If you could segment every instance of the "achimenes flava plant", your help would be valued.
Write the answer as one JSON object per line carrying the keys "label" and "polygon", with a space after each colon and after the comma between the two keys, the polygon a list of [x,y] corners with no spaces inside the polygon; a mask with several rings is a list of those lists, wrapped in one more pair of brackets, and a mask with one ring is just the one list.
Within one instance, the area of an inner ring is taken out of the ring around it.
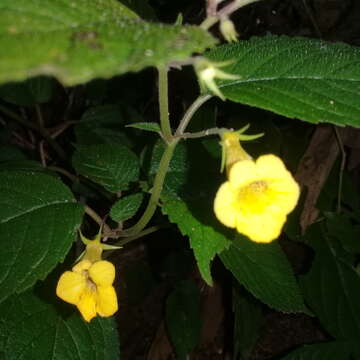
{"label": "achimenes flava plant", "polygon": [[[0,4],[0,43],[5,50],[0,55],[0,107],[2,126],[13,131],[18,143],[31,149],[31,157],[26,157],[13,147],[5,148],[0,158],[0,225],[2,246],[0,271],[0,351],[4,358],[41,359],[121,359],[114,314],[121,310],[121,294],[116,294],[114,285],[116,269],[103,250],[116,250],[163,227],[164,223],[150,222],[158,209],[187,236],[203,280],[212,287],[211,262],[217,254],[237,282],[234,292],[234,354],[246,359],[257,335],[260,303],[285,313],[308,312],[305,301],[334,340],[297,349],[285,358],[291,359],[338,354],[337,359],[359,355],[360,317],[359,280],[355,267],[360,249],[346,229],[358,230],[358,209],[354,201],[341,200],[342,172],[331,200],[337,199],[336,210],[330,202],[325,213],[304,237],[297,231],[286,230],[292,240],[308,242],[315,250],[315,260],[309,273],[298,282],[277,240],[281,236],[288,217],[299,201],[300,188],[281,156],[262,121],[255,124],[262,134],[248,135],[241,119],[233,128],[211,126],[212,111],[199,131],[186,131],[205,103],[214,97],[268,110],[284,116],[315,124],[321,122],[359,127],[360,114],[358,95],[360,73],[358,48],[338,43],[329,43],[312,39],[269,36],[239,42],[230,14],[255,0],[207,1],[205,20],[198,26],[161,24],[142,20],[137,11],[146,18],[150,8],[133,5],[131,9],[114,0],[84,0],[77,2],[42,0],[2,0]],[[66,87],[87,83],[91,80],[139,71],[148,67],[156,67],[158,76],[159,122],[130,121],[132,112],[127,110],[125,124],[123,110],[109,104],[87,108],[80,120],[69,120],[74,92],[67,88],[68,106],[54,128],[41,104],[50,102],[56,89],[51,75]],[[185,359],[198,344],[201,328],[199,317],[199,290],[193,283],[186,281],[177,285],[166,303],[167,330],[178,359]],[[178,124],[171,123],[168,94],[168,71],[191,65],[199,82],[200,94],[187,109]],[[98,224],[100,230],[92,241],[79,232],[85,214]],[[223,37],[229,44],[219,45],[208,29],[217,24]],[[75,261],[73,245],[79,233],[85,249]],[[242,143],[247,141],[254,147],[270,144],[267,151],[245,152]],[[332,273],[333,284],[328,288],[323,276],[324,266]],[[253,296],[251,302],[238,288],[240,284]],[[295,214],[290,225],[299,227],[299,216]],[[99,209],[91,207],[92,199],[106,207]],[[281,143],[289,148],[294,145],[283,136]],[[76,140],[67,137],[73,126]],[[343,150],[341,137],[335,128],[339,146]],[[239,314],[255,314],[251,320]],[[27,108],[13,108],[13,104]]]}

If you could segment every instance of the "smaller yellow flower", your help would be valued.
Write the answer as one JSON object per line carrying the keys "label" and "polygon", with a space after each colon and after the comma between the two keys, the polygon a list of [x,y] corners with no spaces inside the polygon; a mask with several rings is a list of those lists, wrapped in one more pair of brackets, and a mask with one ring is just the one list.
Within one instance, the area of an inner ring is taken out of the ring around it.
{"label": "smaller yellow flower", "polygon": [[108,317],[113,315],[118,309],[117,296],[113,284],[115,277],[115,267],[110,261],[101,260],[101,256],[103,249],[109,247],[100,242],[101,234],[101,228],[99,233],[94,240],[87,239],[80,233],[82,241],[87,244],[83,259],[72,268],[72,271],[67,271],[61,275],[57,285],[56,292],[57,296],[63,300],[71,304],[76,305],[84,319],[88,322],[98,314],[103,317]]}
{"label": "smaller yellow flower", "polygon": [[98,314],[103,317],[108,317],[113,315],[118,309],[117,297],[114,287],[112,286],[115,276],[115,270],[114,265],[110,262],[102,260],[92,263],[88,260],[83,260],[73,267],[72,271],[67,271],[60,276],[55,294],[63,300],[71,304],[76,305],[84,319],[88,322]]}

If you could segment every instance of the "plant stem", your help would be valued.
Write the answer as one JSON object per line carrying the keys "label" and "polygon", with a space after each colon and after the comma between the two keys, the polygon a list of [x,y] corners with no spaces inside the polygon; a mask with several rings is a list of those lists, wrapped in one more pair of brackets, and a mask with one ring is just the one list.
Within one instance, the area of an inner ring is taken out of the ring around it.
{"label": "plant stem", "polygon": [[19,123],[25,127],[30,128],[35,131],[39,133],[48,143],[62,160],[66,160],[66,155],[64,151],[63,150],[53,138],[49,135],[45,129],[39,126],[37,126],[32,123],[28,121],[26,121],[20,116],[14,112],[1,105],[0,106],[0,111],[1,111],[11,118]]}
{"label": "plant stem", "polygon": [[99,226],[103,226],[104,230],[105,230],[104,232],[108,234],[112,232],[111,228],[107,225],[99,215],[91,208],[87,205],[84,205],[85,213],[91,217]]}
{"label": "plant stem", "polygon": [[345,167],[346,161],[346,152],[345,152],[343,144],[342,139],[336,126],[333,126],[338,145],[341,155],[341,160],[339,172],[339,183],[338,187],[337,206],[337,212],[340,213],[341,211],[342,192],[343,182],[343,175]]}
{"label": "plant stem", "polygon": [[197,98],[188,109],[184,115],[176,131],[175,136],[181,136],[184,132],[194,114],[201,106],[203,104],[213,96],[208,94],[206,95],[202,95]]}
{"label": "plant stem", "polygon": [[207,30],[212,26],[218,22],[221,18],[228,17],[234,12],[240,8],[252,3],[256,2],[261,0],[235,0],[225,6],[220,10],[219,10],[215,16],[210,16],[205,19],[199,26],[205,30]]}
{"label": "plant stem", "polygon": [[144,230],[133,236],[130,236],[125,239],[121,240],[114,244],[116,246],[122,246],[135,240],[142,237],[154,232],[163,227],[160,226],[152,226]]}
{"label": "plant stem", "polygon": [[211,128],[206,130],[193,133],[183,133],[183,134],[178,136],[179,138],[186,139],[191,139],[200,138],[202,137],[214,135],[218,135],[227,130],[229,129],[225,128]]}
{"label": "plant stem", "polygon": [[146,209],[142,216],[135,225],[125,230],[124,230],[123,234],[131,235],[135,235],[145,228],[148,223],[155,212],[157,206],[159,201],[165,178],[172,156],[179,139],[173,139],[171,143],[167,145],[160,162],[159,167],[154,180],[154,183],[150,199]]}
{"label": "plant stem", "polygon": [[171,140],[172,136],[171,128],[169,118],[168,94],[168,68],[164,66],[160,66],[162,67],[158,67],[159,77],[159,101],[160,121],[163,138],[168,142]]}

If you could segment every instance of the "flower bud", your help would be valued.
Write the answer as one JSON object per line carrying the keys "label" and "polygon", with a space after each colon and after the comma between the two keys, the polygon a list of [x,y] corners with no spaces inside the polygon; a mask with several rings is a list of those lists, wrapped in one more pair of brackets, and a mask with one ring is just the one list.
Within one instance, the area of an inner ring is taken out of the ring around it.
{"label": "flower bud", "polygon": [[220,26],[220,31],[223,36],[227,42],[231,43],[232,42],[237,42],[238,40],[237,38],[238,34],[232,21],[228,18],[223,18],[225,19],[221,19]]}

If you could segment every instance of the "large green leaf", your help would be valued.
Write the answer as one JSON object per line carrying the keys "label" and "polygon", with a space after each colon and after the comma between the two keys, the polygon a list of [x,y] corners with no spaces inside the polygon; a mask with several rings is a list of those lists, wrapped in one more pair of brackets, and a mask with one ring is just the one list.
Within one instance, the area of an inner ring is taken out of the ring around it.
{"label": "large green leaf", "polygon": [[257,298],[269,306],[283,312],[306,312],[306,308],[294,275],[292,270],[283,252],[277,242],[273,242],[268,244],[255,243],[239,234],[233,241],[232,245],[229,249],[222,252],[220,257],[224,264],[242,285]]}
{"label": "large green leaf", "polygon": [[17,81],[40,74],[53,75],[66,85],[74,85],[99,77],[109,78],[114,75],[132,71],[138,71],[148,66],[163,65],[171,61],[185,59],[194,52],[201,52],[216,43],[208,32],[194,26],[184,26],[149,23],[140,20],[136,14],[115,0],[79,0],[75,1],[57,0],[1,0],[0,5],[1,20],[0,25],[0,45],[2,49],[0,57],[0,82]]}
{"label": "large green leaf", "polygon": [[[20,295],[13,296],[0,305],[0,357],[4,360],[32,360],[36,359],[61,360],[119,360],[119,346],[117,333],[114,320],[97,318],[88,323],[81,319],[80,315],[75,312],[71,315],[64,316],[53,306],[31,292],[26,292]],[[55,289],[48,289],[49,292]]]}
{"label": "large green leaf", "polygon": [[311,39],[268,36],[261,38],[255,38],[232,45],[224,45],[209,52],[205,55],[211,59],[218,61],[233,60],[232,64],[223,69],[227,72],[240,76],[238,80],[222,81],[218,83],[224,95],[230,100],[266,109],[291,118],[296,118],[314,123],[327,122],[342,125],[360,126],[360,105],[358,99],[360,88],[360,66],[359,62],[360,48],[338,43],[331,43]]}
{"label": "large green leaf", "polygon": [[360,277],[356,271],[349,262],[348,258],[334,238],[327,235],[323,224],[316,224],[311,227],[306,236],[310,244],[315,251],[315,257],[311,269],[308,274],[303,277],[301,283],[303,285],[305,298],[307,302],[318,317],[321,323],[330,334],[338,339],[348,340],[352,340],[356,350],[360,353],[360,347],[358,341],[360,337]]}
{"label": "large green leaf", "polygon": [[293,351],[289,354],[280,360],[327,360],[331,359],[342,360],[350,360],[349,345],[343,342],[331,342],[327,343],[323,343],[308,345],[306,345]]}
{"label": "large green leaf", "polygon": [[166,303],[166,323],[168,332],[176,353],[178,360],[186,360],[189,354],[199,342],[201,326],[200,307],[200,295],[199,290],[192,280],[188,280],[180,283],[169,296]]}
{"label": "large green leaf", "polygon": [[115,193],[126,189],[129,183],[138,179],[139,173],[139,165],[137,156],[125,146],[114,144],[101,144],[97,145],[84,145],[78,146],[73,158],[73,164],[76,170],[81,174],[102,185],[108,190]]}
{"label": "large green leaf", "polygon": [[0,302],[13,293],[24,291],[40,279],[44,279],[57,263],[63,260],[76,236],[76,229],[81,225],[83,207],[76,203],[70,191],[57,178],[37,172],[13,171],[2,171],[0,179],[0,240],[1,244],[0,261]]}

